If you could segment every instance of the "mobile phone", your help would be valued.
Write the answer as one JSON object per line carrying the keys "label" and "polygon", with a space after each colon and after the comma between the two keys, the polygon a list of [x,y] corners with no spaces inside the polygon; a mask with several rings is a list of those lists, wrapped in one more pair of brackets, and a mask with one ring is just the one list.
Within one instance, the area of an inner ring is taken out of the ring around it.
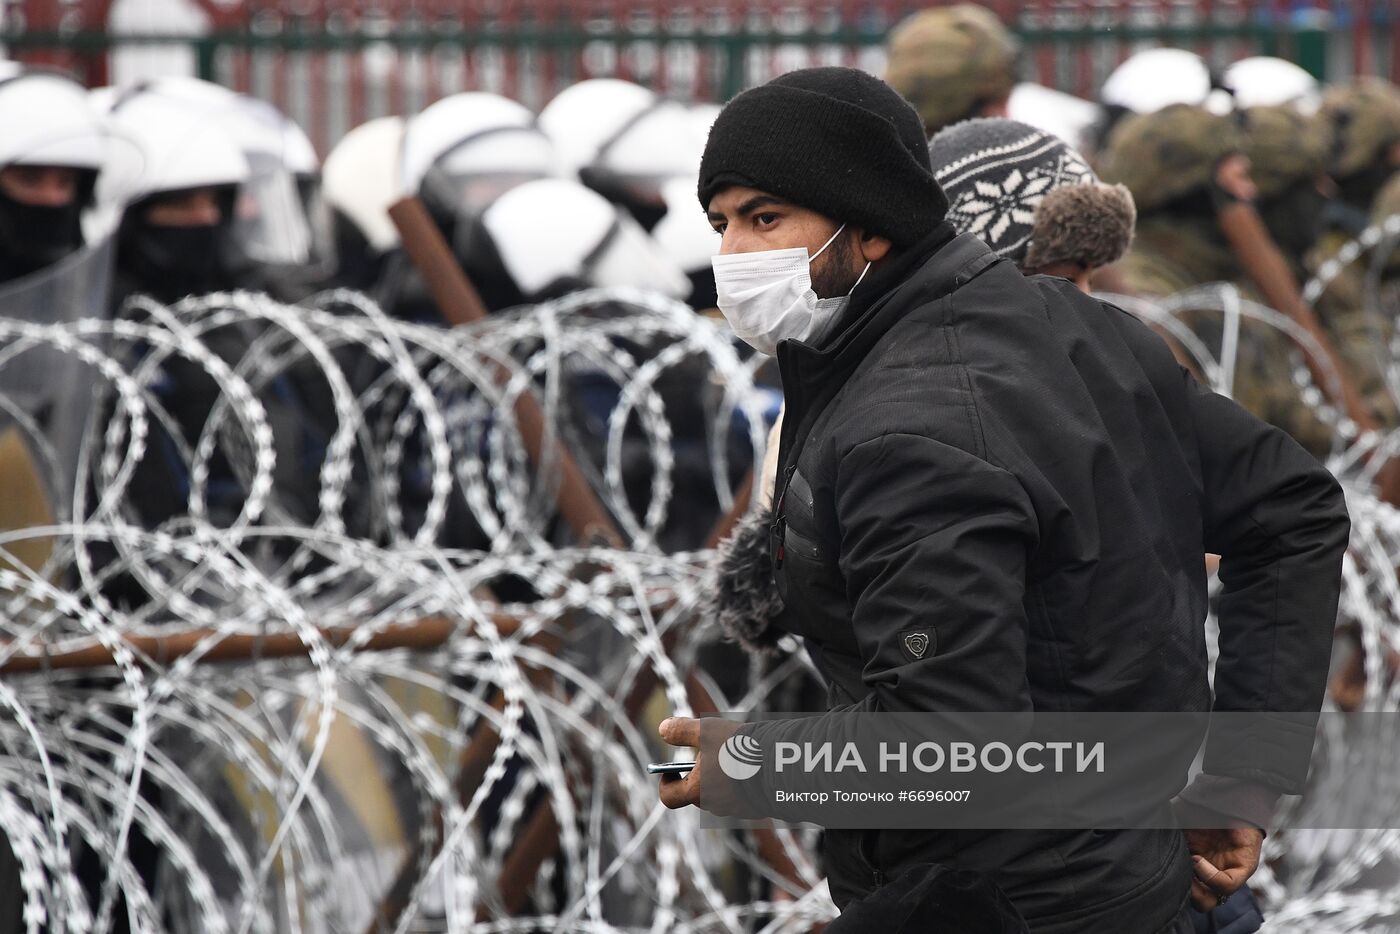
{"label": "mobile phone", "polygon": [[695,768],[695,762],[691,760],[675,760],[659,763],[648,763],[647,772],[654,774],[684,774]]}

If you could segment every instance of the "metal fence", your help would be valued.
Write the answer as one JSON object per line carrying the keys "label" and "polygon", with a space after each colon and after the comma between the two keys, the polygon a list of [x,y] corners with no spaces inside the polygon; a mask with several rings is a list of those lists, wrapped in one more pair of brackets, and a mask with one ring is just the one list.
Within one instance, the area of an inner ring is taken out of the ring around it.
{"label": "metal fence", "polygon": [[[364,119],[391,113],[413,113],[441,96],[469,88],[497,91],[537,108],[564,86],[587,77],[618,75],[686,100],[720,100],[783,71],[812,64],[847,64],[881,72],[884,40],[892,26],[915,9],[938,4],[905,0],[697,0],[669,3],[658,0],[474,0],[259,0],[226,6],[200,0],[209,30],[200,35],[168,34],[158,21],[127,35],[106,27],[109,0],[10,0],[11,12],[0,24],[0,39],[13,54],[74,69],[94,85],[157,69],[182,69],[273,101],[300,121],[322,149]],[[994,0],[989,3],[1025,42],[1024,77],[1090,98],[1115,65],[1138,48],[1162,43],[1192,48],[1219,65],[1252,53],[1282,54],[1327,79],[1368,71],[1394,76],[1400,65],[1400,14],[1394,1],[1303,3],[1282,0]]]}

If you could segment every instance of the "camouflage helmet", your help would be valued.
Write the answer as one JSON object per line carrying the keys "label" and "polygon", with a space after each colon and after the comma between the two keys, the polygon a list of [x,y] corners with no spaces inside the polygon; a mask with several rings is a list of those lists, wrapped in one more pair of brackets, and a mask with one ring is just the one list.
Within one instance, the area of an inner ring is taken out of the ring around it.
{"label": "camouflage helmet", "polygon": [[1315,179],[1326,172],[1331,145],[1329,126],[1326,121],[1316,116],[1307,116],[1292,105],[1253,106],[1242,112],[1244,151],[1251,161],[1251,174],[1261,198],[1268,198],[1279,194],[1300,182]]}
{"label": "camouflage helmet", "polygon": [[1378,160],[1388,147],[1400,140],[1400,89],[1385,79],[1367,76],[1328,90],[1323,99],[1322,109],[1332,128],[1334,139],[1331,171],[1338,179],[1345,178],[1361,171]]}
{"label": "camouflage helmet", "polygon": [[1198,189],[1208,190],[1220,159],[1243,148],[1239,134],[1230,118],[1213,114],[1200,107],[1178,103],[1152,113],[1129,116],[1115,127],[1100,157],[1099,174],[1105,182],[1123,184],[1130,190],[1139,210],[1145,213]]}
{"label": "camouflage helmet", "polygon": [[1019,44],[994,13],[983,7],[967,3],[921,11],[906,18],[893,30],[888,39],[888,63],[885,81],[915,106],[929,134],[972,115],[980,105],[1006,98],[1014,85]]}

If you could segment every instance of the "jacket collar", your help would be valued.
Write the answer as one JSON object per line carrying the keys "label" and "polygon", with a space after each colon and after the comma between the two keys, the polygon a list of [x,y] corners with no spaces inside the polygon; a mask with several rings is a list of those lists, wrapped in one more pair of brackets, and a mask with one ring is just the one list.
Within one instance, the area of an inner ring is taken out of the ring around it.
{"label": "jacket collar", "polygon": [[851,300],[835,327],[816,345],[789,339],[778,343],[777,355],[785,392],[791,394],[790,379],[809,384],[817,378],[838,384],[912,305],[947,294],[998,259],[981,241],[968,235],[957,236],[949,223],[941,222],[929,235],[874,269],[852,294]]}
{"label": "jacket collar", "polygon": [[852,294],[851,299],[836,326],[817,344],[810,346],[819,351],[837,348],[853,334],[861,329],[868,312],[912,277],[940,248],[953,239],[954,231],[949,223],[943,222],[921,240],[901,250],[876,267]]}
{"label": "jacket collar", "polygon": [[851,301],[832,333],[817,346],[789,339],[778,343],[777,356],[788,414],[784,417],[779,456],[780,468],[779,490],[783,490],[799,453],[818,417],[877,342],[910,310],[950,293],[998,261],[998,256],[972,235],[957,235],[945,221],[925,238],[890,260],[885,268],[873,272],[852,295]]}

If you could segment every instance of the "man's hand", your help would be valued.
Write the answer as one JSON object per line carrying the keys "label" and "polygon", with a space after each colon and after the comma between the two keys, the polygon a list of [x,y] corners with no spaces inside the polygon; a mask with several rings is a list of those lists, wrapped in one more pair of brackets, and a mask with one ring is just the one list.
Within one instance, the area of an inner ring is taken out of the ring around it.
{"label": "man's hand", "polygon": [[[672,773],[662,775],[659,788],[661,802],[671,809],[692,805],[700,806],[707,764],[713,762],[720,746],[738,730],[739,724],[717,717],[698,719],[671,717],[661,721],[658,731],[662,739],[671,746],[687,746],[697,749],[696,766],[684,775]],[[715,805],[724,798],[723,792],[728,783],[723,774],[711,778],[705,790],[705,808],[716,814],[730,813],[721,805],[718,810]]]}
{"label": "man's hand", "polygon": [[1264,835],[1263,831],[1250,827],[1210,830],[1190,829],[1183,830],[1192,859],[1195,876],[1191,889],[1191,900],[1199,910],[1209,911],[1221,904],[1223,899],[1242,888],[1258,867]]}

